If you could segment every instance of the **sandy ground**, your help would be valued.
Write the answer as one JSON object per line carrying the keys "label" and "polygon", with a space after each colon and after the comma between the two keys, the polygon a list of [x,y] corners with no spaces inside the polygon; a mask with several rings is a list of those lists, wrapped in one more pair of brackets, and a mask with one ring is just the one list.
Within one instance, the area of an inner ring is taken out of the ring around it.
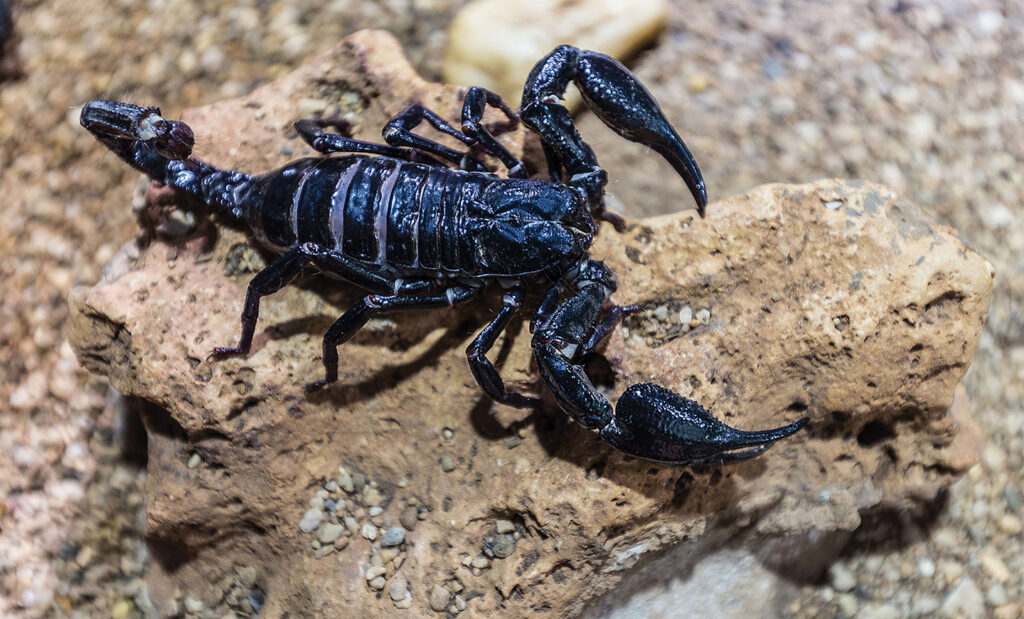
{"label": "sandy ground", "polygon": [[[799,583],[786,614],[794,616],[1020,615],[1024,589],[1024,546],[1021,535],[1024,445],[1024,264],[1024,229],[1016,223],[1024,206],[1024,6],[1009,1],[865,2],[830,5],[809,2],[676,2],[663,38],[633,64],[696,153],[714,199],[766,182],[811,180],[827,176],[861,177],[890,183],[956,227],[967,242],[993,260],[999,274],[992,309],[967,386],[988,441],[981,464],[926,513],[872,522],[821,583]],[[161,3],[37,0],[14,3],[15,46],[23,78],[0,85],[0,356],[0,615],[137,616],[146,608],[141,507],[145,470],[139,463],[137,434],[119,422],[117,397],[79,368],[66,341],[66,295],[71,286],[96,282],[103,266],[137,228],[128,207],[138,177],[100,147],[77,124],[77,106],[99,97],[159,105],[172,118],[183,108],[242,94],[296,67],[305,58],[360,27],[390,28],[405,44],[414,66],[436,79],[445,42],[444,25],[461,2],[449,0],[238,2],[230,7],[180,0]],[[614,204],[631,215],[675,210],[685,192],[662,181],[670,171],[644,148],[628,146],[589,117],[579,123],[609,171]]]}

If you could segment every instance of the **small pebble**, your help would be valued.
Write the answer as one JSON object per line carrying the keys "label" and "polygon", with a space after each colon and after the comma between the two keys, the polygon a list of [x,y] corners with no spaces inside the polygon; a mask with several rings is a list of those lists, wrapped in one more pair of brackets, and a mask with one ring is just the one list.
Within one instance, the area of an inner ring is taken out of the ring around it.
{"label": "small pebble", "polygon": [[411,594],[406,590],[406,594],[403,599],[394,602],[394,607],[401,609],[406,609],[411,607],[413,600]]}
{"label": "small pebble", "polygon": [[374,541],[377,537],[378,533],[378,529],[372,523],[367,523],[362,526],[361,533],[364,538],[370,541]]}
{"label": "small pebble", "polygon": [[369,581],[382,576],[386,573],[386,569],[381,566],[372,566],[366,570],[365,577],[367,581]]}
{"label": "small pebble", "polygon": [[325,514],[321,509],[314,507],[306,511],[299,525],[300,530],[304,532],[311,532],[316,529],[324,518]]}
{"label": "small pebble", "polygon": [[339,489],[339,484],[334,480],[330,480],[325,484],[325,488],[328,492],[333,493],[337,492]]}
{"label": "small pebble", "polygon": [[844,565],[839,563],[834,563],[829,569],[829,575],[832,586],[836,591],[843,592],[848,592],[852,590],[856,587],[857,583],[856,574]]}
{"label": "small pebble", "polygon": [[408,582],[402,578],[395,578],[389,587],[389,595],[392,600],[396,602],[402,600],[406,595],[408,588]]}
{"label": "small pebble", "polygon": [[1022,522],[1020,518],[1012,514],[1007,514],[1000,518],[998,523],[999,529],[1003,532],[1012,535],[1020,534],[1022,530]]}
{"label": "small pebble", "polygon": [[346,470],[341,470],[336,479],[337,483],[346,493],[351,494],[354,492],[355,488],[352,477],[350,475]]}
{"label": "small pebble", "polygon": [[450,428],[446,427],[442,429],[442,435],[444,439],[448,441],[452,440],[454,435],[454,431]]}
{"label": "small pebble", "polygon": [[489,567],[490,563],[487,557],[482,555],[478,555],[478,556],[470,560],[469,565],[474,568],[480,569],[484,569]]}
{"label": "small pebble", "polygon": [[707,309],[701,309],[696,312],[695,318],[699,321],[700,324],[705,325],[709,324],[711,315],[710,311]]}
{"label": "small pebble", "polygon": [[323,546],[317,548],[314,552],[314,557],[318,559],[322,558],[330,554],[335,551],[335,546],[331,545]]}
{"label": "small pebble", "polygon": [[916,598],[911,606],[911,615],[917,617],[924,617],[932,615],[939,607],[939,603],[937,599],[931,596],[924,595]]}
{"label": "small pebble", "polygon": [[446,472],[452,472],[455,468],[455,463],[452,457],[446,455],[441,458],[440,462],[442,470]]}
{"label": "small pebble", "polygon": [[341,524],[330,523],[326,523],[321,525],[317,532],[317,540],[323,544],[332,544],[341,537],[342,534],[345,529]]}
{"label": "small pebble", "polygon": [[837,604],[841,614],[846,617],[854,617],[857,613],[858,604],[856,598],[851,594],[845,593],[837,596]]}
{"label": "small pebble", "polygon": [[936,568],[934,561],[927,557],[922,557],[917,562],[917,566],[918,572],[923,578],[928,579],[932,578],[935,574]]}
{"label": "small pebble", "polygon": [[989,575],[998,582],[1004,582],[1009,579],[1010,573],[1007,567],[1000,557],[992,552],[986,551],[980,555],[979,560],[982,566]]}
{"label": "small pebble", "polygon": [[201,456],[197,453],[193,453],[190,457],[188,461],[187,466],[189,469],[193,469],[197,467],[201,461]]}
{"label": "small pebble", "polygon": [[204,605],[202,601],[194,597],[190,596],[186,596],[184,600],[184,605],[187,612],[194,613],[200,613],[204,609]]}
{"label": "small pebble", "polygon": [[111,619],[127,619],[131,614],[134,609],[132,602],[123,598],[119,598],[112,606],[110,612]]}
{"label": "small pebble", "polygon": [[1005,604],[994,609],[992,615],[994,619],[1020,619],[1020,617],[1024,616],[1024,605],[1018,602]]}
{"label": "small pebble", "polygon": [[375,517],[380,515],[383,513],[383,509],[379,506],[372,506],[368,511],[369,517]]}
{"label": "small pebble", "polygon": [[516,545],[515,539],[512,535],[504,534],[502,535],[497,535],[495,541],[488,546],[488,547],[495,558],[506,558],[514,553]]}
{"label": "small pebble", "polygon": [[377,590],[382,590],[387,582],[383,576],[378,576],[380,577],[375,578],[368,583],[371,588]]}
{"label": "small pebble", "polygon": [[1001,583],[997,583],[988,588],[986,595],[986,600],[988,604],[994,607],[1002,606],[1008,602],[1007,594],[1006,594],[1005,589]]}
{"label": "small pebble", "polygon": [[431,609],[437,612],[441,612],[444,611],[448,604],[450,593],[447,589],[438,585],[432,589],[429,601]]}
{"label": "small pebble", "polygon": [[399,520],[402,527],[408,531],[413,531],[418,521],[418,511],[416,507],[411,506],[404,509],[399,516]]}
{"label": "small pebble", "polygon": [[500,519],[495,521],[495,525],[497,533],[501,534],[505,533],[509,533],[515,530],[514,524],[511,520]]}
{"label": "small pebble", "polygon": [[680,323],[688,326],[694,318],[694,314],[692,308],[685,306],[681,308],[678,315]]}
{"label": "small pebble", "polygon": [[386,530],[381,537],[381,545],[385,547],[398,546],[404,542],[406,533],[402,527],[393,526],[386,529]]}
{"label": "small pebble", "polygon": [[349,537],[342,537],[334,542],[334,548],[339,551],[345,549],[348,545],[350,541]]}
{"label": "small pebble", "polygon": [[1024,506],[1024,495],[1018,487],[1007,484],[1003,490],[1003,497],[1009,509],[1014,512],[1022,511],[1021,510]]}
{"label": "small pebble", "polygon": [[368,485],[364,487],[362,494],[362,501],[366,506],[371,507],[379,506],[382,502],[383,498],[379,491],[373,486]]}

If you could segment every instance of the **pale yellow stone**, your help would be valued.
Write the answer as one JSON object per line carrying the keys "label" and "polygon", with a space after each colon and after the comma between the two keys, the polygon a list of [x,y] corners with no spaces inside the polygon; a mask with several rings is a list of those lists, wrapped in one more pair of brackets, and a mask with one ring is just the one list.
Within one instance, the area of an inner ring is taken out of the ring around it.
{"label": "pale yellow stone", "polygon": [[[496,92],[513,108],[518,106],[526,78],[536,62],[562,43],[603,53],[621,59],[635,53],[661,33],[667,18],[667,0],[635,0],[628,2],[612,0],[478,0],[465,6],[456,16],[449,29],[449,43],[443,69],[445,81],[452,84],[483,87]],[[571,109],[578,107],[580,96],[572,86],[566,104]]]}

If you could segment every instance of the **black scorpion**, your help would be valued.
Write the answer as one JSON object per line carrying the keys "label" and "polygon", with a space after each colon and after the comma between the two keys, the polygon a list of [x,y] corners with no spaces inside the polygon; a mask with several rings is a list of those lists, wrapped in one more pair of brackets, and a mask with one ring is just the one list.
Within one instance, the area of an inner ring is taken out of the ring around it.
{"label": "black scorpion", "polygon": [[[251,280],[245,300],[238,346],[213,350],[212,359],[249,353],[262,297],[282,289],[308,264],[370,292],[330,326],[323,339],[324,378],[306,387],[313,391],[338,379],[338,348],[372,317],[394,311],[453,306],[479,296],[490,282],[504,288],[503,306],[467,349],[469,364],[478,384],[495,401],[517,407],[537,406],[538,400],[508,391],[486,355],[520,306],[527,286],[549,285],[531,321],[532,344],[539,372],[558,405],[583,427],[598,431],[603,439],[626,454],[669,465],[719,464],[751,458],[800,429],[808,419],[768,431],[744,432],[722,424],[697,403],[652,383],[628,387],[614,409],[585,373],[580,359],[598,345],[630,308],[613,307],[600,318],[602,307],[616,289],[615,277],[603,263],[587,257],[598,220],[622,227],[622,220],[604,209],[604,187],[608,179],[589,146],[581,139],[560,99],[570,81],[579,88],[587,105],[616,133],[659,152],[686,182],[703,218],[707,199],[703,178],[693,157],[645,87],[622,64],[602,54],[561,46],[537,63],[526,82],[518,115],[492,92],[474,86],[465,95],[460,132],[425,107],[414,103],[386,124],[383,134],[387,145],[359,141],[324,129],[338,123],[305,119],[294,124],[299,135],[321,154],[345,152],[356,155],[300,159],[262,176],[222,170],[190,157],[194,138],[187,124],[162,118],[158,109],[100,100],[85,105],[80,123],[126,162],[156,180],[200,199],[213,211],[247,224],[256,239],[282,254]],[[513,123],[520,120],[540,136],[551,180],[528,179],[524,166],[480,124],[486,106],[497,108]],[[499,159],[508,168],[507,179],[491,173],[476,158],[410,132],[423,121],[449,136]]]}

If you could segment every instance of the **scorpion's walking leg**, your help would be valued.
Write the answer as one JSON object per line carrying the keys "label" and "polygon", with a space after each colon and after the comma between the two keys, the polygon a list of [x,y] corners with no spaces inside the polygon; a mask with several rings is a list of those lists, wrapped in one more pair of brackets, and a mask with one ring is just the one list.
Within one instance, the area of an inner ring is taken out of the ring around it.
{"label": "scorpion's walking leg", "polygon": [[261,297],[275,293],[293,281],[299,274],[305,265],[311,263],[323,271],[334,273],[346,281],[370,290],[386,292],[392,288],[390,282],[381,276],[371,272],[334,251],[326,249],[312,243],[305,243],[290,249],[261,271],[250,282],[248,288],[241,318],[242,328],[239,343],[236,347],[219,347],[214,349],[209,356],[212,361],[238,355],[246,355],[250,350],[258,318]]}
{"label": "scorpion's walking leg", "polygon": [[465,98],[462,113],[462,130],[464,134],[470,137],[477,143],[489,154],[501,160],[508,170],[508,176],[515,178],[526,178],[528,175],[522,162],[497,141],[493,135],[480,123],[487,104],[502,111],[509,120],[513,128],[518,125],[518,117],[503,101],[499,95],[480,87],[471,87]]}
{"label": "scorpion's walking leg", "polygon": [[625,138],[651,147],[668,161],[687,184],[697,203],[699,213],[703,216],[707,200],[705,185],[699,169],[692,155],[650,94],[631,72],[616,60],[605,55],[564,45],[557,48],[535,65],[525,83],[519,115],[522,121],[540,134],[546,145],[550,166],[553,153],[578,184],[587,188],[595,196],[604,183],[603,171],[599,167],[591,150],[580,137],[560,100],[570,81],[579,88],[585,102],[603,122]]}
{"label": "scorpion's walking leg", "polygon": [[522,292],[517,289],[510,289],[505,294],[502,308],[497,315],[479,334],[466,350],[470,366],[475,378],[487,395],[497,402],[521,408],[536,406],[539,400],[507,391],[499,374],[486,355],[508,324],[521,302]]}
{"label": "scorpion's walking leg", "polygon": [[327,126],[339,126],[337,122],[321,119],[305,119],[297,121],[293,125],[300,137],[315,150],[323,154],[328,154],[340,152],[349,152],[375,154],[405,160],[411,160],[413,156],[412,151],[391,146],[358,140],[336,133],[324,131]]}
{"label": "scorpion's walking leg", "polygon": [[325,378],[307,385],[305,390],[313,392],[338,379],[338,347],[352,337],[368,320],[376,315],[395,311],[444,307],[463,303],[480,293],[481,288],[453,287],[445,290],[444,294],[429,296],[370,295],[363,298],[347,311],[328,329],[323,338],[323,363],[325,370]]}
{"label": "scorpion's walking leg", "polygon": [[593,385],[581,366],[573,362],[579,347],[594,340],[585,333],[596,321],[602,303],[615,288],[613,276],[602,263],[590,260],[583,263],[574,282],[577,291],[545,318],[539,320],[533,339],[533,347],[540,372],[560,407],[585,428],[597,430],[605,441],[626,454],[672,465],[697,465],[740,461],[756,456],[776,441],[794,433],[807,423],[807,418],[776,429],[758,432],[744,432],[725,425],[698,404],[659,386],[648,383],[632,385],[620,398],[614,412],[611,405]]}
{"label": "scorpion's walking leg", "polygon": [[471,147],[476,141],[452,127],[438,115],[420,104],[413,104],[387,122],[382,132],[385,141],[392,146],[403,146],[425,151],[464,169],[475,171],[485,171],[486,167],[467,153],[462,153],[437,142],[411,132],[424,120],[437,130],[458,140]]}
{"label": "scorpion's walking leg", "polygon": [[246,355],[250,350],[259,312],[260,298],[278,291],[293,281],[299,274],[307,262],[307,258],[299,247],[293,247],[257,274],[249,283],[241,317],[242,329],[238,345],[234,347],[217,347],[208,355],[208,360],[217,360],[237,355]]}

